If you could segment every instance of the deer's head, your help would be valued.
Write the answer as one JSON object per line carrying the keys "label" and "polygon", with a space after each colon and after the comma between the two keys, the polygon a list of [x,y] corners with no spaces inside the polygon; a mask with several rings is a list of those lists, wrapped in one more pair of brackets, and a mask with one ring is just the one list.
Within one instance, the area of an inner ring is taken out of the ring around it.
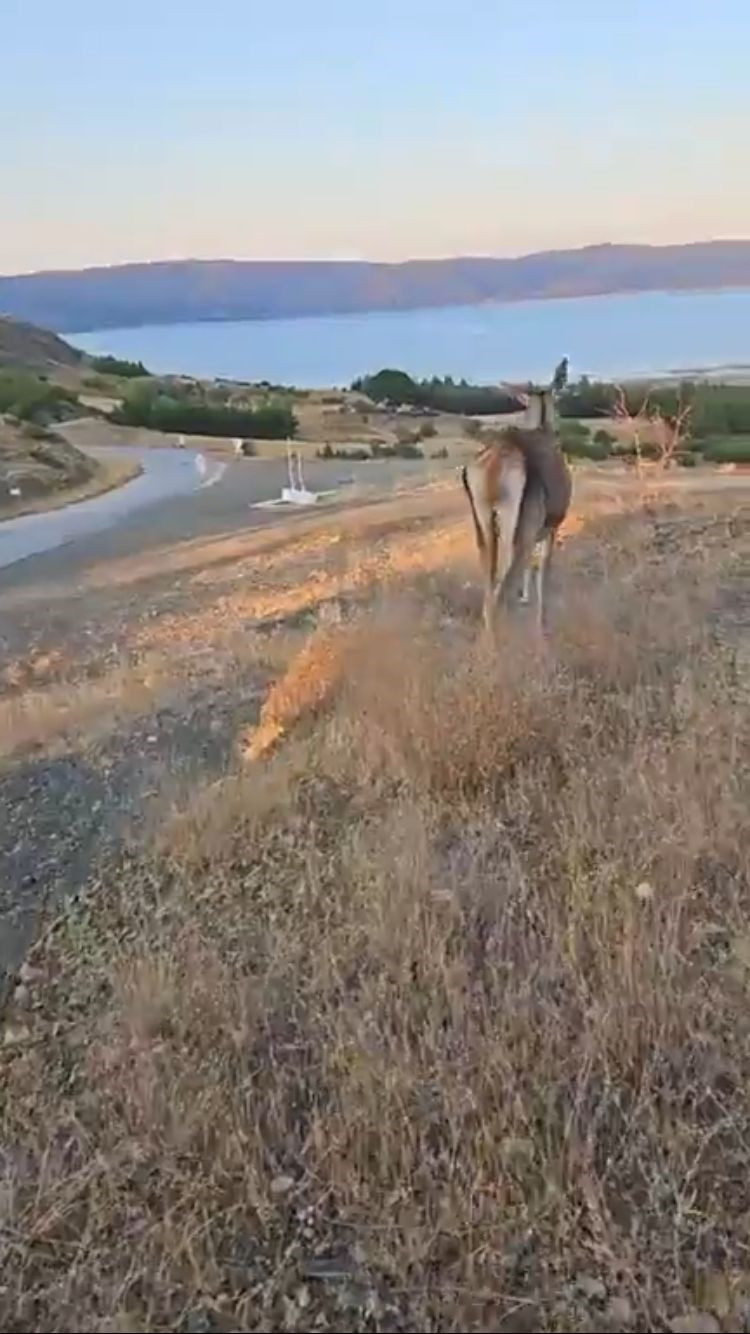
{"label": "deer's head", "polygon": [[536,385],[530,381],[525,384],[512,384],[505,382],[503,386],[525,409],[524,426],[528,429],[543,429],[547,427],[554,428],[556,421],[555,400],[567,383],[568,373],[568,360],[565,356],[558,365],[551,380],[548,385]]}

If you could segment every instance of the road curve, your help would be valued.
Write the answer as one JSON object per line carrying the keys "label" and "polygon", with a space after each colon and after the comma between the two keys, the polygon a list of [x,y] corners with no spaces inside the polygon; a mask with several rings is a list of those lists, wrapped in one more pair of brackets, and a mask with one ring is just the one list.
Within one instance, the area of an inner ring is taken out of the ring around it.
{"label": "road curve", "polygon": [[[117,447],[88,450],[98,458],[118,458],[139,463],[143,474],[120,488],[57,510],[21,516],[0,522],[0,587],[35,578],[67,579],[95,560],[141,553],[156,546],[264,525],[294,516],[295,511],[257,508],[258,503],[278,497],[287,480],[286,460],[253,459],[224,461],[189,449]],[[350,466],[332,461],[310,460],[305,469],[306,484],[315,490],[339,489],[343,501],[403,482],[425,480],[425,464],[401,461],[373,462],[356,468],[356,487],[343,484],[355,480]]]}
{"label": "road curve", "polygon": [[204,469],[196,468],[196,455],[167,448],[145,449],[123,447],[91,452],[97,458],[121,459],[140,464],[141,474],[118,488],[55,510],[16,516],[0,523],[0,568],[113,527],[138,510],[180,495],[189,494],[219,479],[225,465],[209,462]]}

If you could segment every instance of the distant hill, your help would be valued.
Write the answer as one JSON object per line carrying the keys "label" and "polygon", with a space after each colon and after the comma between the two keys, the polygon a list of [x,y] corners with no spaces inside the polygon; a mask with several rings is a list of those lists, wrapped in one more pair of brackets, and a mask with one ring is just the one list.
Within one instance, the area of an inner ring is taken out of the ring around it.
{"label": "distant hill", "polygon": [[19,367],[41,369],[63,366],[72,367],[79,365],[83,355],[55,334],[31,324],[0,316],[0,367]]}
{"label": "distant hill", "polygon": [[666,289],[711,289],[750,285],[750,240],[705,242],[671,246],[603,245],[573,250],[547,251],[512,259],[472,258],[409,261],[399,264],[326,261],[273,262],[257,261],[174,261],[0,277],[0,312],[62,331],[196,321],[263,320],[285,317],[393,310]]}

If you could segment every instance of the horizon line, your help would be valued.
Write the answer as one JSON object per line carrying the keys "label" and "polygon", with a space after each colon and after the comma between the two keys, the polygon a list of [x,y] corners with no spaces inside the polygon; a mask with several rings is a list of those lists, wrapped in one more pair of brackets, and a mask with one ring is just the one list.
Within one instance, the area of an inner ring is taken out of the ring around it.
{"label": "horizon line", "polygon": [[395,268],[421,264],[444,264],[464,261],[517,262],[541,256],[619,249],[646,250],[688,249],[696,246],[750,244],[750,236],[698,237],[688,241],[642,242],[608,240],[569,246],[555,246],[509,254],[462,252],[437,256],[410,256],[403,259],[375,259],[349,256],[268,258],[239,256],[203,256],[187,255],[138,260],[116,260],[109,262],[46,266],[36,269],[0,273],[0,281],[58,275],[109,271],[137,267],[141,268],[174,265],[300,265],[355,265],[365,267]]}

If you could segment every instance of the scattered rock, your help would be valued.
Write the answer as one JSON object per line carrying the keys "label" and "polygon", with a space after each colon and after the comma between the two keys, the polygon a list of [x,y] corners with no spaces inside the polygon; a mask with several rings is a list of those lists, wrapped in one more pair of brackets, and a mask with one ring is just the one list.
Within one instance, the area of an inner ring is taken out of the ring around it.
{"label": "scattered rock", "polygon": [[654,898],[654,887],[649,881],[643,880],[635,887],[635,896],[642,902],[647,902]]}
{"label": "scattered rock", "polygon": [[20,1007],[24,1007],[28,1005],[30,997],[30,992],[28,987],[24,983],[19,983],[15,988],[13,994],[13,999],[16,1005]]}
{"label": "scattered rock", "polygon": [[605,1313],[605,1319],[609,1328],[614,1331],[620,1331],[627,1330],[633,1323],[635,1318],[633,1308],[629,1300],[622,1296],[615,1296],[609,1301]]}
{"label": "scattered rock", "polygon": [[577,1290],[590,1300],[595,1300],[602,1301],[606,1299],[606,1288],[603,1282],[594,1276],[588,1275],[581,1275],[577,1277],[575,1286]]}
{"label": "scattered rock", "polygon": [[720,1334],[720,1326],[715,1317],[705,1312],[694,1311],[675,1318],[670,1322],[668,1327],[672,1334]]}
{"label": "scattered rock", "polygon": [[305,1275],[308,1279],[323,1282],[336,1282],[350,1279],[355,1271],[351,1259],[346,1256],[318,1256],[306,1261],[303,1267]]}
{"label": "scattered rock", "polygon": [[27,1026],[23,1025],[15,1025],[9,1024],[5,1029],[3,1035],[3,1045],[6,1047],[19,1046],[23,1045],[31,1039],[31,1033]]}
{"label": "scattered rock", "polygon": [[288,1175],[278,1175],[271,1183],[271,1193],[276,1196],[281,1196],[286,1194],[293,1189],[295,1183],[294,1178]]}

